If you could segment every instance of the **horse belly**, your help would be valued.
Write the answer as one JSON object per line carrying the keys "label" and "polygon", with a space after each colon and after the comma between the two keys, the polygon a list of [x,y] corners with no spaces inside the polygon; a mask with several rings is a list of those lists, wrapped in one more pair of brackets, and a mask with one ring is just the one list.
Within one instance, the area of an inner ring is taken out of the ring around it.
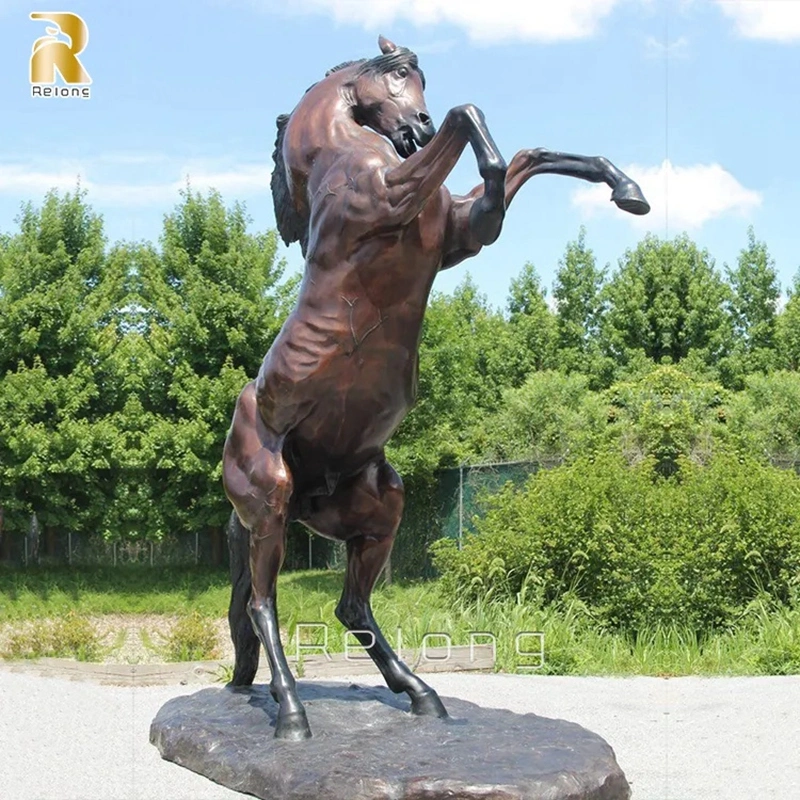
{"label": "horse belly", "polygon": [[291,435],[297,449],[313,461],[322,461],[343,472],[354,470],[381,451],[413,405],[416,393],[417,373],[416,354],[411,357],[406,351],[390,355],[384,352],[378,357],[371,353],[362,356],[357,353],[350,357],[331,364],[332,379],[328,391],[320,391],[312,411],[298,425]]}

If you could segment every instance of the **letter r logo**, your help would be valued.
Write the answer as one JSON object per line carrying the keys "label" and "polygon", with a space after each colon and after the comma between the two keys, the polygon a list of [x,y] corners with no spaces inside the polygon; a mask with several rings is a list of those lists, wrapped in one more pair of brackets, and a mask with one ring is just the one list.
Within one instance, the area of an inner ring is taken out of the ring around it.
{"label": "letter r logo", "polygon": [[[55,84],[57,71],[66,84],[91,84],[92,80],[77,57],[86,47],[88,40],[88,28],[81,16],[68,12],[32,12],[29,17],[34,20],[42,20],[53,23],[56,27],[46,27],[47,35],[39,38],[34,42],[30,62],[30,83],[35,84]],[[69,42],[56,38],[60,33],[68,38]]]}

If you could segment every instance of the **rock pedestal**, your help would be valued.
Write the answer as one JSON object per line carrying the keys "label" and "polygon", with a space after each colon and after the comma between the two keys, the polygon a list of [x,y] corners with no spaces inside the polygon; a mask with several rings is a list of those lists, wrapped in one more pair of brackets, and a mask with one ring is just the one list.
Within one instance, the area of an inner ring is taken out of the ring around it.
{"label": "rock pedestal", "polygon": [[163,757],[234,790],[268,800],[538,800],[630,800],[630,788],[611,748],[602,738],[572,722],[476,706],[460,699],[443,697],[450,719],[414,717],[408,713],[409,700],[382,687],[365,688],[349,684],[298,683],[314,738],[299,743],[273,739],[277,707],[265,685],[245,689],[209,688],[167,702],[151,724],[150,739]]}

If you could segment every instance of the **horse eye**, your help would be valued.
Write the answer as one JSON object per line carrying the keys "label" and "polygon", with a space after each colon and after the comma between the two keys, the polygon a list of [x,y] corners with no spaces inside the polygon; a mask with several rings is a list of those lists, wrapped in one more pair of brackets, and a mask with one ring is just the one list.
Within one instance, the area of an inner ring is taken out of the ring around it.
{"label": "horse eye", "polygon": [[397,75],[398,73],[399,77],[403,78],[407,77],[408,73],[408,71],[405,67],[401,67],[401,68],[397,70]]}

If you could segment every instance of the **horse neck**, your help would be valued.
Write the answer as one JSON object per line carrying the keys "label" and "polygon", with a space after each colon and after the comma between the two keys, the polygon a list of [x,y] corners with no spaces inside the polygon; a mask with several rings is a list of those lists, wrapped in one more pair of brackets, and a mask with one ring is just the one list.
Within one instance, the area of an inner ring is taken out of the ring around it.
{"label": "horse neck", "polygon": [[318,163],[320,158],[336,157],[340,153],[353,147],[367,133],[354,120],[351,107],[342,88],[350,75],[351,69],[346,69],[327,77],[309,90],[292,113],[287,133],[288,145],[284,152],[287,165],[295,175],[302,174],[307,176],[312,166]]}

